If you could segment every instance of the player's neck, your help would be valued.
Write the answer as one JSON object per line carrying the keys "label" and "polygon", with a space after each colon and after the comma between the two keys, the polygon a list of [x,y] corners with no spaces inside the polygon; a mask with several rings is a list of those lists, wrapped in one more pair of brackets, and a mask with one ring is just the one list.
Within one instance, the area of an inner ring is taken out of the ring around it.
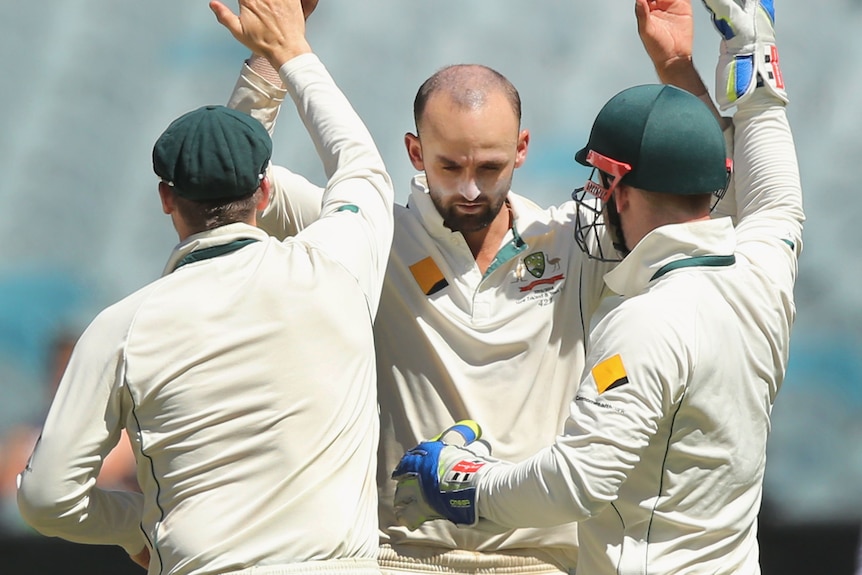
{"label": "player's neck", "polygon": [[507,201],[494,219],[486,228],[473,232],[461,232],[475,259],[481,273],[484,274],[495,258],[504,238],[512,226],[513,214]]}

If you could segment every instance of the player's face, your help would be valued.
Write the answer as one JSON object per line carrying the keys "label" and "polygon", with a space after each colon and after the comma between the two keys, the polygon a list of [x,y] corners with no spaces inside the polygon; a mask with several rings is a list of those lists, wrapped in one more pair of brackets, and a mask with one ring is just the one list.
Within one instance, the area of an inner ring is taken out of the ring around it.
{"label": "player's face", "polygon": [[420,138],[407,146],[415,167],[425,172],[432,201],[443,218],[446,226],[454,231],[470,233],[484,229],[498,216],[511,186],[513,170],[525,160],[529,136],[527,131],[520,131],[517,117],[503,94],[491,93],[482,107],[468,109],[454,105],[446,95],[433,96],[428,101],[420,128]]}

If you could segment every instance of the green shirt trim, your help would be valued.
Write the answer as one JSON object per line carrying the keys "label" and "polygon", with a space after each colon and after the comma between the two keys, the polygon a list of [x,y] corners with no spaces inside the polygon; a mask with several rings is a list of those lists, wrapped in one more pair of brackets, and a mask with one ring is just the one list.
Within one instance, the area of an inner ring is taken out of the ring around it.
{"label": "green shirt trim", "polygon": [[720,267],[733,265],[736,260],[735,255],[724,255],[722,256],[700,256],[674,261],[663,266],[649,279],[652,281],[659,278],[669,272],[680,268],[705,266],[706,267]]}
{"label": "green shirt trim", "polygon": [[191,252],[182,258],[177,264],[175,270],[185,265],[231,253],[260,240],[249,238],[234,241],[227,244],[214,246]]}
{"label": "green shirt trim", "polygon": [[487,269],[482,279],[487,277],[496,269],[522,252],[527,249],[527,245],[518,232],[513,222],[511,230],[513,235],[513,239],[499,250],[490,266]]}

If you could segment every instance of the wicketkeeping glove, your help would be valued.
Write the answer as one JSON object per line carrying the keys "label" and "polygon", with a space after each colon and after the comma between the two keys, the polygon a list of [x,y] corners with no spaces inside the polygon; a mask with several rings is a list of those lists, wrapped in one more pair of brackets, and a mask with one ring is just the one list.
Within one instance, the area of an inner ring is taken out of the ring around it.
{"label": "wicketkeeping glove", "polygon": [[720,55],[716,71],[716,98],[721,110],[742,104],[760,84],[785,103],[789,102],[779,64],[778,50],[775,43],[774,24],[775,15],[773,0],[702,0],[711,13],[714,26],[722,36]]}
{"label": "wicketkeeping glove", "polygon": [[[398,482],[394,499],[395,514],[399,522],[413,531],[426,521],[437,519],[447,519],[457,524],[473,525],[477,522],[476,509],[476,485],[484,470],[499,461],[487,457],[490,453],[487,443],[480,441],[481,429],[475,421],[465,420],[457,423],[432,440],[423,442],[406,452],[392,474],[392,478]],[[444,443],[440,438],[452,441],[454,431],[463,441],[463,446]]]}

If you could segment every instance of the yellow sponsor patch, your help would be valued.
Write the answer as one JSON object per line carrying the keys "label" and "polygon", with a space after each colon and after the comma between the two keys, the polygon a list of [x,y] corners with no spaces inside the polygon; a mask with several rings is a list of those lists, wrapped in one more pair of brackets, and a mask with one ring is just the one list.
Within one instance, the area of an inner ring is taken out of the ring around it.
{"label": "yellow sponsor patch", "polygon": [[409,269],[423,292],[427,295],[431,295],[448,286],[448,283],[445,279],[443,274],[433,259],[429,256],[410,266]]}
{"label": "yellow sponsor patch", "polygon": [[599,394],[603,393],[608,390],[628,383],[628,378],[620,355],[616,354],[593,367],[591,372],[597,387]]}

